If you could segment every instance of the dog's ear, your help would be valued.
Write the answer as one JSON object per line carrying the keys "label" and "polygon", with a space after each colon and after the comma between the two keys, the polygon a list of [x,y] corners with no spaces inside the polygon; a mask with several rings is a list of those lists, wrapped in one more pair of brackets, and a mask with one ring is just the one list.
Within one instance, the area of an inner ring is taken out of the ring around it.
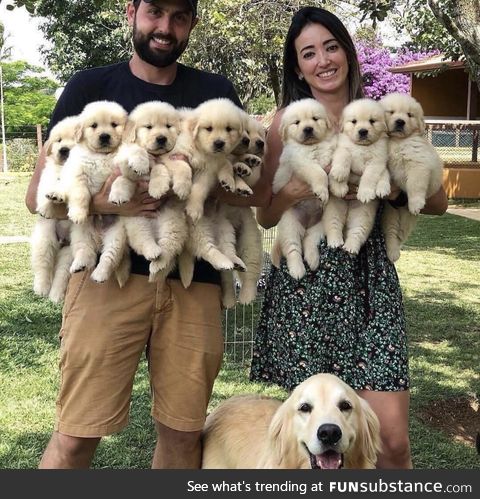
{"label": "dog's ear", "polygon": [[415,107],[415,113],[417,120],[420,134],[423,135],[425,132],[425,127],[424,114],[422,106],[420,104],[416,104]]}
{"label": "dog's ear", "polygon": [[136,140],[136,128],[135,123],[132,119],[127,119],[123,134],[123,140],[127,143],[134,143]]}
{"label": "dog's ear", "polygon": [[285,122],[282,120],[279,127],[279,132],[282,142],[284,143],[287,141],[288,137],[288,131],[289,123]]}
{"label": "dog's ear", "polygon": [[288,398],[279,408],[275,413],[270,424],[268,432],[268,439],[269,455],[265,467],[271,468],[296,469],[300,467],[302,459],[299,455],[297,442],[293,432],[291,408],[291,402]]}
{"label": "dog's ear", "polygon": [[74,139],[76,143],[80,143],[83,139],[84,135],[84,124],[82,123],[80,123],[76,126],[74,134]]}
{"label": "dog's ear", "polygon": [[50,136],[47,141],[46,141],[44,145],[45,149],[45,155],[48,156],[52,153],[52,147],[54,142]]}
{"label": "dog's ear", "polygon": [[368,402],[360,398],[359,400],[360,404],[358,418],[358,424],[357,433],[353,449],[348,459],[348,467],[356,469],[374,469],[377,461],[377,454],[381,451],[380,424],[378,418],[368,403]]}

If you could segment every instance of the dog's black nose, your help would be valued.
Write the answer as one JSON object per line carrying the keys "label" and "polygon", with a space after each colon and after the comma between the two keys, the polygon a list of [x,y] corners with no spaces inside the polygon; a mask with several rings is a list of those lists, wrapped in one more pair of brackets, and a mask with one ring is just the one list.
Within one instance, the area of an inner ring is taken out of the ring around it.
{"label": "dog's black nose", "polygon": [[358,131],[358,134],[361,139],[362,138],[366,138],[368,135],[368,130],[363,128]]}
{"label": "dog's black nose", "polygon": [[100,143],[104,145],[109,143],[111,138],[111,136],[110,135],[106,133],[102,133],[99,137]]}
{"label": "dog's black nose", "polygon": [[317,438],[325,445],[335,445],[340,440],[342,436],[342,432],[339,426],[334,424],[324,424],[319,427],[317,431]]}
{"label": "dog's black nose", "polygon": [[406,122],[402,119],[399,119],[395,120],[395,127],[399,129],[402,129],[405,125]]}
{"label": "dog's black nose", "polygon": [[62,147],[61,149],[60,147],[59,153],[62,158],[68,158],[70,150],[68,147]]}
{"label": "dog's black nose", "polygon": [[166,144],[167,140],[168,139],[164,136],[157,136],[156,139],[157,144],[160,146],[164,146]]}
{"label": "dog's black nose", "polygon": [[250,144],[250,139],[248,137],[244,137],[242,140],[242,143],[243,145],[248,147]]}
{"label": "dog's black nose", "polygon": [[304,134],[307,135],[312,135],[313,133],[313,127],[305,127],[304,130]]}
{"label": "dog's black nose", "polygon": [[262,151],[264,150],[264,146],[265,144],[263,140],[257,140],[256,142],[256,146],[258,150]]}
{"label": "dog's black nose", "polygon": [[223,149],[225,145],[225,141],[219,139],[214,141],[214,144],[213,144],[216,150],[221,150]]}

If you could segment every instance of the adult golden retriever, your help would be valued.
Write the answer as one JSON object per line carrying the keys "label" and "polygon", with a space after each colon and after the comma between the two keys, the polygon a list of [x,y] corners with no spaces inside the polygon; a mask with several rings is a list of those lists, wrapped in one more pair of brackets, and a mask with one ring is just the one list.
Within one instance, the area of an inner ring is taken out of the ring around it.
{"label": "adult golden retriever", "polygon": [[316,374],[298,385],[285,402],[261,396],[238,396],[225,401],[208,416],[203,435],[203,455],[202,468],[254,469],[259,468],[306,469],[338,469],[342,467],[360,469],[374,468],[380,447],[379,424],[377,417],[366,401],[360,398],[353,389],[334,375],[326,374]]}

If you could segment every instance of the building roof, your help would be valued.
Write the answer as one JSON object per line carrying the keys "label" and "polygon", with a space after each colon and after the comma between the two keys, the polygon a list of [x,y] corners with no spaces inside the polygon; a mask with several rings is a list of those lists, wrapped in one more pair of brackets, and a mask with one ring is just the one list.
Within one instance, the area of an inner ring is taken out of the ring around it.
{"label": "building roof", "polygon": [[460,61],[444,60],[444,55],[443,54],[427,57],[421,60],[409,62],[403,65],[392,67],[388,70],[393,73],[412,73],[426,71],[443,68],[448,69],[461,69],[465,68],[465,61]]}

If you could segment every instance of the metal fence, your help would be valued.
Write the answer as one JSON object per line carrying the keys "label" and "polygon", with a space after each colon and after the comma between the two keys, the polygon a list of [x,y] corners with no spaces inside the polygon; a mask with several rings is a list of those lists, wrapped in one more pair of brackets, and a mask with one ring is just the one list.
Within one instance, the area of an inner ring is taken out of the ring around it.
{"label": "metal fence", "polygon": [[478,156],[480,129],[480,122],[461,121],[426,120],[426,135],[430,142],[433,144],[440,155],[446,166],[451,167],[457,166],[479,168]]}

